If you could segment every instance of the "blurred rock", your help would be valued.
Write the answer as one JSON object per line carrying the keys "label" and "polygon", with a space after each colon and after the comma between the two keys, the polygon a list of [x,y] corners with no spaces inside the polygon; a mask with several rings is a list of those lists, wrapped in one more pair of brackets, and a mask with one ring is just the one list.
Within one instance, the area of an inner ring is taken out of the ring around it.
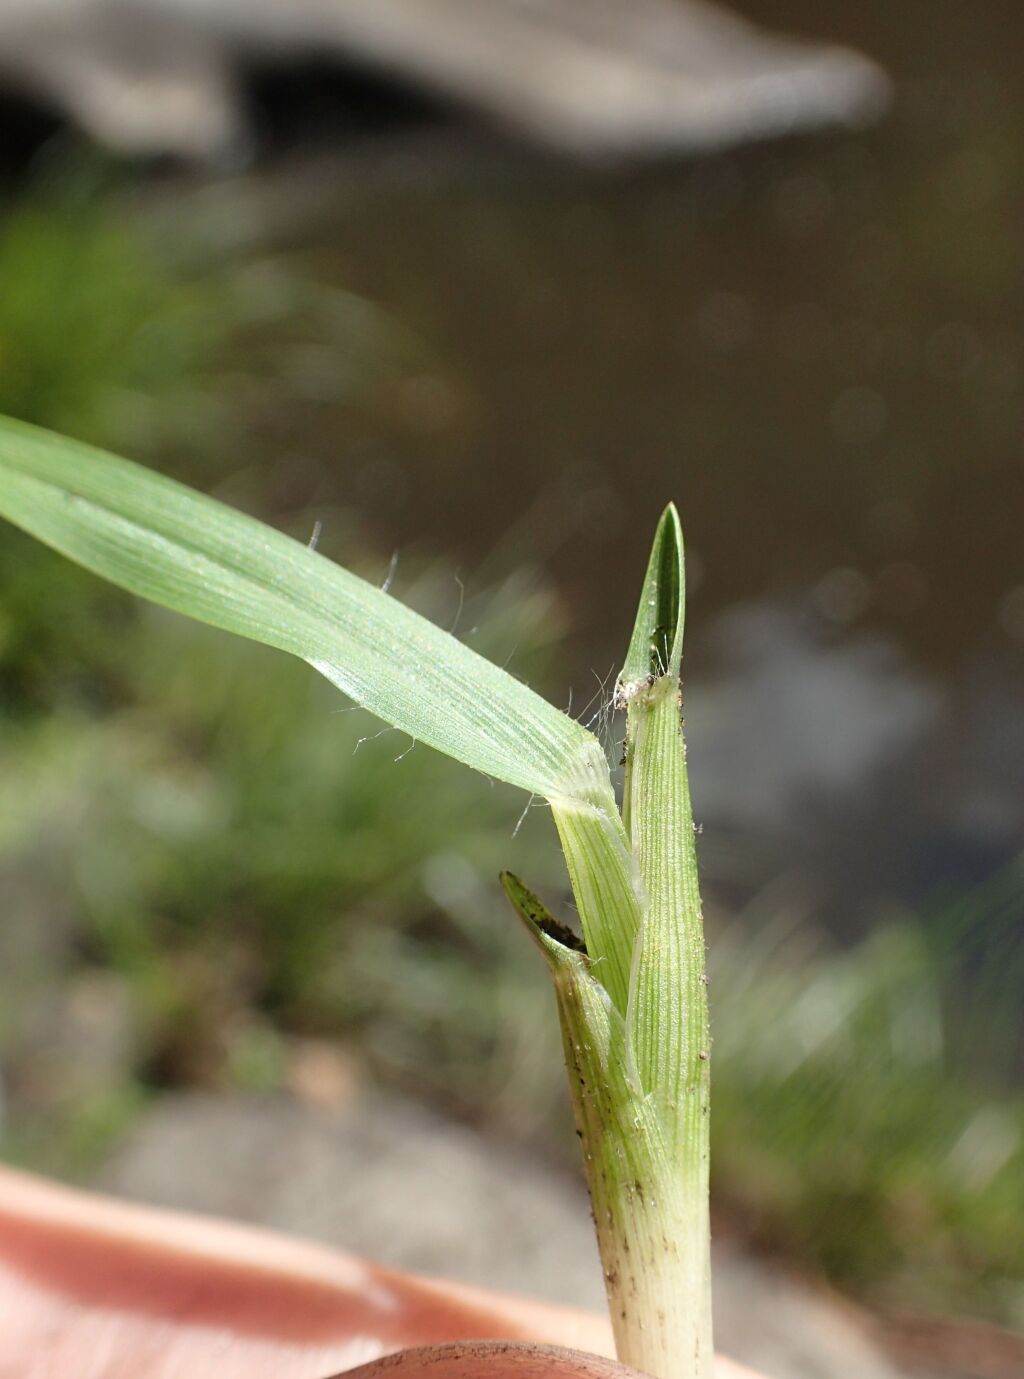
{"label": "blurred rock", "polygon": [[770,35],[704,0],[291,0],[285,5],[266,0],[0,0],[0,66],[8,80],[67,113],[99,141],[129,154],[167,153],[198,159],[219,157],[243,145],[245,134],[233,83],[239,62],[331,58],[358,63],[471,108],[541,141],[590,156],[703,150],[822,124],[856,122],[877,114],[886,102],[887,82],[875,65],[847,49]]}
{"label": "blurred rock", "polygon": [[[215,1213],[320,1239],[394,1266],[599,1309],[604,1307],[603,1286],[583,1187],[525,1155],[486,1140],[415,1103],[377,1093],[349,1099],[334,1115],[311,1111],[286,1098],[228,1098],[192,1093],[169,1096],[153,1109],[100,1175],[97,1186],[116,1194],[164,1206]],[[863,1333],[854,1314],[824,1294],[727,1246],[716,1251],[716,1340],[722,1349],[780,1379],[899,1379]]]}
{"label": "blurred rock", "polygon": [[815,619],[797,604],[764,600],[733,609],[717,620],[710,634],[707,659],[717,664],[717,671],[687,692],[687,722],[691,767],[699,787],[703,818],[764,835],[799,817],[809,801],[853,796],[887,760],[920,740],[941,721],[943,703],[940,691],[903,656],[896,645],[869,633],[837,641],[826,624],[827,613]]}

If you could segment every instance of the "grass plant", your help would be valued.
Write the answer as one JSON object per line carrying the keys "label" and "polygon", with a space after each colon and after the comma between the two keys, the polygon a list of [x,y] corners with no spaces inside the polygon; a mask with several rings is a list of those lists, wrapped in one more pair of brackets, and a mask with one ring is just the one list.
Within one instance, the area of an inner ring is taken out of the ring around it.
{"label": "grass plant", "polygon": [[1018,993],[1024,974],[1020,921],[1024,899],[1024,866],[1019,861],[961,898],[938,900],[921,916],[892,913],[855,945],[835,950],[792,914],[799,905],[765,895],[743,916],[715,929],[710,972],[716,1012],[716,1103],[714,1149],[717,1197],[760,1247],[817,1270],[884,1310],[981,1316],[1017,1329],[1024,1321],[1024,1223],[1017,1208],[1024,1174],[1024,1100],[1019,1089],[1021,1031]]}
{"label": "grass plant", "polygon": [[623,1360],[661,1379],[706,1379],[712,1364],[708,1243],[708,1041],[702,931],[679,704],[684,595],[682,540],[677,515],[670,506],[659,525],[616,698],[627,711],[626,789],[620,814],[603,749],[595,736],[504,671],[385,593],[273,529],[131,463],[21,423],[6,420],[0,429],[0,512],[12,522],[101,576],[159,604],[296,655],[385,722],[485,774],[547,799],[559,833],[583,930],[582,941],[571,940],[518,880],[504,877],[507,892],[548,960],[554,978],[570,1080],[619,1354]]}

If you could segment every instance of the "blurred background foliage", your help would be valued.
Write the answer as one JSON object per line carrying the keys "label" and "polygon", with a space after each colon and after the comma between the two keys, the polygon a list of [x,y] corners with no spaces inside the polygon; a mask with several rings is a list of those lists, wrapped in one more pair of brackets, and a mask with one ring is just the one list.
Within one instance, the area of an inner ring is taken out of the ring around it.
{"label": "blurred background foliage", "polygon": [[[715,1203],[722,1227],[881,1301],[1024,1322],[1024,1101],[1021,1096],[1022,886],[1019,847],[1019,707],[1010,710],[1024,632],[1018,520],[1000,525],[1020,486],[1004,449],[1020,430],[1020,341],[1004,319],[1005,292],[1021,290],[1021,257],[1002,230],[1019,182],[997,185],[1008,109],[995,98],[970,107],[953,153],[904,126],[899,204],[887,196],[884,158],[854,140],[601,182],[547,166],[449,163],[447,145],[412,165],[356,162],[298,226],[291,182],[206,180],[180,201],[173,182],[135,187],[95,160],[49,154],[6,192],[0,236],[0,410],[122,450],[274,521],[418,606],[563,704],[597,720],[614,750],[605,664],[620,645],[649,533],[631,478],[660,505],[668,482],[696,515],[693,590],[712,566],[695,642],[724,675],[713,619],[752,598],[797,599],[796,626],[815,651],[798,678],[862,637],[894,637],[913,662],[895,677],[924,703],[920,666],[943,683],[943,708],[911,740],[883,738],[876,771],[844,777],[831,795],[813,775],[783,829],[783,803],[762,828],[721,817],[705,839],[715,1036]],[[509,864],[555,902],[567,893],[544,813],[497,787],[376,726],[300,665],[137,605],[9,531],[0,532],[0,1039],[4,1153],[36,1166],[85,1175],[153,1097],[170,1087],[296,1089],[304,1050],[329,1040],[359,1067],[569,1164],[572,1154],[547,983],[499,899],[496,872]],[[769,708],[749,761],[772,777],[771,706],[791,682],[757,679]],[[977,549],[981,529],[992,542],[969,579],[949,570],[948,550]],[[707,797],[747,790],[746,767],[714,776],[709,754]],[[702,732],[714,679],[690,730],[699,810]],[[755,264],[742,251],[750,224],[771,243]],[[965,200],[993,233],[979,256]],[[687,445],[702,461],[683,476],[676,455]],[[778,318],[760,337],[763,292]],[[712,286],[681,304],[702,268]],[[811,244],[820,265],[787,268]],[[979,453],[946,455],[973,434]],[[866,692],[888,703],[884,678]]]}

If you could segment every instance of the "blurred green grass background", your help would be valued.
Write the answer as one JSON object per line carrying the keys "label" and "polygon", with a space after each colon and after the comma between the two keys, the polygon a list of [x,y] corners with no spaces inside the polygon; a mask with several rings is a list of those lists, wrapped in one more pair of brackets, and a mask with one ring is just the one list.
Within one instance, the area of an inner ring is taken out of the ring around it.
{"label": "blurred green grass background", "polygon": [[[572,1162],[555,1028],[545,977],[503,906],[495,875],[509,862],[554,901],[567,895],[543,810],[530,811],[513,838],[521,800],[373,723],[299,664],[133,603],[9,530],[0,531],[0,868],[4,1153],[33,1166],[84,1176],[160,1090],[181,1085],[266,1090],[287,1086],[295,1050],[304,1039],[334,1040],[373,1074],[433,1098],[455,1113]],[[716,1209],[723,1220],[755,1242],[878,1300],[1024,1323],[1024,1106],[1003,1056],[1017,1017],[1000,993],[1019,991],[1022,973],[1006,970],[1024,874],[1014,868],[975,894],[949,898],[938,916],[886,915],[857,946],[837,951],[802,923],[798,898],[768,891],[733,915],[709,905],[715,1058],[714,1147]],[[375,549],[355,513],[295,503],[279,482],[272,442],[252,422],[254,395],[316,374],[316,360],[334,361],[329,384],[341,406],[359,408],[425,348],[380,312],[273,258],[220,261],[197,245],[164,243],[132,225],[91,172],[44,183],[5,213],[0,241],[0,410],[122,450],[245,505],[303,537],[326,518],[321,548],[381,581],[391,553]],[[460,584],[443,550],[404,552],[395,592],[499,659],[515,647],[514,670],[557,699],[566,613],[541,572],[501,557]]]}

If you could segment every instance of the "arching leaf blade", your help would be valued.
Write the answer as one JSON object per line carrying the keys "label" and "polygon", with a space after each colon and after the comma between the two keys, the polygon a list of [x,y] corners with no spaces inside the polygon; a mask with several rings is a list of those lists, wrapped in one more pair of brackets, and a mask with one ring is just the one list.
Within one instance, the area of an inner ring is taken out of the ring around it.
{"label": "arching leaf blade", "polygon": [[192,617],[289,652],[309,662],[366,709],[415,738],[487,774],[546,797],[607,801],[608,779],[604,755],[594,736],[516,679],[393,598],[300,543],[246,515],[131,462],[17,421],[0,418],[0,515],[87,568],[134,593]]}

